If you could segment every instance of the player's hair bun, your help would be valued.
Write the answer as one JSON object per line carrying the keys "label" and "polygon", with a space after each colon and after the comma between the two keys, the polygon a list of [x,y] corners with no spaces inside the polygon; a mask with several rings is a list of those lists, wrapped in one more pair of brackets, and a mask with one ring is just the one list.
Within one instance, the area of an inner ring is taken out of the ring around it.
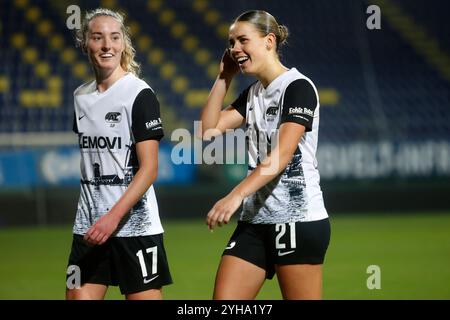
{"label": "player's hair bun", "polygon": [[279,37],[278,41],[280,46],[286,43],[289,35],[289,31],[287,27],[283,25],[279,25],[278,27],[279,31]]}

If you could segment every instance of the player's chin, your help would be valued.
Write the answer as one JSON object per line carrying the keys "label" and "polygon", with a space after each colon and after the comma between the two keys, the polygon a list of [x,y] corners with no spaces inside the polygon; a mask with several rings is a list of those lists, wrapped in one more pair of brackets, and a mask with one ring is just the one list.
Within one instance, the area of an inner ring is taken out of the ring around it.
{"label": "player's chin", "polygon": [[117,61],[110,60],[104,59],[101,59],[97,60],[97,66],[101,69],[111,69],[113,70],[117,68],[119,64],[118,65]]}
{"label": "player's chin", "polygon": [[240,67],[240,70],[243,75],[253,76],[257,74],[256,73],[252,71],[252,69],[248,67]]}

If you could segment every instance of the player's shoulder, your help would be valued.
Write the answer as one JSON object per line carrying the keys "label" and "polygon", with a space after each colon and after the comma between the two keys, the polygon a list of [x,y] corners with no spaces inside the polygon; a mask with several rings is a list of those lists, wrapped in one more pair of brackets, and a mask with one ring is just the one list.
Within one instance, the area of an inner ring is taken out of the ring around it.
{"label": "player's shoulder", "polygon": [[96,89],[96,83],[95,79],[90,81],[89,81],[82,84],[74,90],[74,96],[88,94],[94,92]]}
{"label": "player's shoulder", "polygon": [[298,86],[308,87],[312,87],[315,91],[317,91],[316,87],[313,81],[306,75],[299,71],[295,68],[291,68],[289,72],[290,73],[289,82],[287,87]]}
{"label": "player's shoulder", "polygon": [[154,91],[147,82],[143,79],[131,73],[127,75],[128,85],[131,86],[135,87],[138,91],[149,88],[150,89],[154,92]]}
{"label": "player's shoulder", "polygon": [[134,92],[135,97],[139,96],[137,95],[144,96],[149,96],[156,97],[156,93],[154,89],[143,79],[140,78],[133,74],[128,74],[127,88],[126,92],[130,92],[128,93]]}

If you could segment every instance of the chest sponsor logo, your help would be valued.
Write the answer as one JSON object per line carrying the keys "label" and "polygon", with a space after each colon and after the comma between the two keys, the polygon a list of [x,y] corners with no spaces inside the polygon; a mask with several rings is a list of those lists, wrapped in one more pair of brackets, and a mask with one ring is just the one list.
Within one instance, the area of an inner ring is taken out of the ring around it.
{"label": "chest sponsor logo", "polygon": [[314,115],[314,111],[310,109],[305,107],[306,108],[300,107],[292,107],[290,108],[289,109],[289,114],[302,114],[313,117]]}
{"label": "chest sponsor logo", "polygon": [[158,119],[152,120],[145,123],[146,129],[149,130],[155,128],[160,125],[161,125],[161,120],[159,117]]}
{"label": "chest sponsor logo", "polygon": [[119,123],[121,120],[122,116],[120,112],[108,112],[105,116],[105,121],[108,123]]}
{"label": "chest sponsor logo", "polygon": [[79,137],[79,145],[81,149],[121,149],[122,144],[121,141],[121,137],[96,136],[86,136],[84,135]]}

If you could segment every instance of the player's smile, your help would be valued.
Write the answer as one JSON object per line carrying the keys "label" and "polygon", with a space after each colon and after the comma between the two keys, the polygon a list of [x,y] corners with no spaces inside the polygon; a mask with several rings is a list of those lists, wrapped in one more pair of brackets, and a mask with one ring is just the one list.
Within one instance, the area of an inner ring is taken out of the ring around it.
{"label": "player's smile", "polygon": [[102,16],[94,19],[90,22],[90,34],[87,48],[88,54],[92,62],[97,68],[115,70],[120,64],[121,56],[124,49],[124,42],[119,23],[111,17]]}
{"label": "player's smile", "polygon": [[238,64],[241,68],[245,68],[247,64],[246,64],[250,59],[250,57],[248,56],[242,56],[238,57],[235,57],[235,62],[236,60]]}
{"label": "player's smile", "polygon": [[237,22],[230,27],[229,38],[231,54],[243,73],[248,74],[256,74],[261,66],[261,61],[264,61],[263,57],[264,51],[264,38],[254,27],[254,26],[246,22]]}
{"label": "player's smile", "polygon": [[105,59],[109,59],[113,57],[114,57],[114,55],[110,53],[104,53],[106,54],[102,54],[98,55],[101,56],[99,57]]}
{"label": "player's smile", "polygon": [[249,54],[248,56],[246,53],[239,52],[233,56],[233,58],[240,68],[243,73],[247,73],[248,69],[250,66],[252,62],[252,59]]}

